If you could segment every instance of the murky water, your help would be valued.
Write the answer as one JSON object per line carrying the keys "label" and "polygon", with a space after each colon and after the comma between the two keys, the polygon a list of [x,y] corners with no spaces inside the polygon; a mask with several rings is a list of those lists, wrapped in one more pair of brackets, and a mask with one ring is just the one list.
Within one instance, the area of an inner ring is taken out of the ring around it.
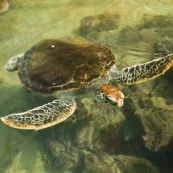
{"label": "murky water", "polygon": [[[81,111],[79,105],[77,114],[82,114],[75,124],[71,121],[66,122],[41,132],[16,130],[9,127],[0,122],[0,173],[36,173],[40,172],[44,173],[59,172],[93,172],[123,172],[122,166],[125,167],[122,163],[120,167],[114,165],[110,160],[119,155],[126,156],[123,162],[127,164],[127,168],[124,172],[146,172],[146,170],[128,168],[130,163],[139,157],[147,160],[151,164],[147,169],[150,170],[152,164],[155,167],[151,171],[168,173],[173,171],[173,147],[171,148],[173,138],[171,130],[173,123],[172,119],[173,115],[173,92],[171,88],[172,84],[171,72],[166,76],[137,86],[133,86],[129,89],[122,86],[125,94],[127,95],[124,108],[113,110],[104,107],[99,109],[98,104],[90,104],[87,99],[81,101]],[[0,2],[9,3],[8,9],[0,9],[0,116],[4,116],[14,112],[21,112],[36,107],[53,99],[30,91],[23,88],[18,77],[17,72],[7,73],[4,70],[4,64],[10,57],[24,52],[41,39],[48,38],[58,38],[62,36],[81,36],[91,39],[107,46],[114,52],[117,62],[119,68],[150,60],[155,53],[167,54],[173,51],[171,40],[173,37],[168,31],[172,32],[173,23],[168,24],[171,20],[173,13],[173,0],[108,0],[104,1],[96,0],[46,0],[42,1],[24,0],[0,1]],[[84,17],[91,16],[96,16],[102,14],[113,14],[120,17],[117,28],[96,33],[87,33],[83,36],[80,32],[80,22]],[[169,124],[169,128],[162,129],[164,133],[150,133],[152,128],[144,124],[156,121],[145,116],[149,115],[157,116],[163,128],[166,118],[159,116],[164,115],[170,118]],[[145,15],[147,20],[156,16],[158,20],[160,15],[167,16],[160,22],[160,27],[153,21],[153,28],[149,27],[151,23],[141,25]],[[149,147],[155,143],[159,143],[160,138],[153,135],[172,135],[169,139],[164,139],[161,147]],[[78,160],[69,161],[66,152],[78,153]],[[164,42],[164,50],[157,47],[157,51],[153,50],[153,45]],[[55,156],[51,153],[56,152],[51,148],[62,148],[63,155],[59,150]],[[136,30],[126,29],[125,35],[122,29],[127,26],[132,26]],[[56,160],[60,165],[68,165],[61,169],[55,166]],[[145,142],[152,136],[152,144]],[[62,163],[58,162],[57,158],[63,156]],[[162,109],[161,114],[153,111]],[[85,128],[80,126],[84,120]],[[136,35],[140,29],[140,38]],[[102,166],[98,166],[98,159],[102,159],[99,162]],[[164,27],[163,20],[167,22]],[[95,162],[97,166],[91,165]],[[91,157],[91,153],[96,155]],[[129,158],[131,156],[135,157],[133,159]],[[123,158],[118,158],[121,162]],[[165,150],[161,149],[167,146]],[[162,28],[161,32],[158,28]]]}

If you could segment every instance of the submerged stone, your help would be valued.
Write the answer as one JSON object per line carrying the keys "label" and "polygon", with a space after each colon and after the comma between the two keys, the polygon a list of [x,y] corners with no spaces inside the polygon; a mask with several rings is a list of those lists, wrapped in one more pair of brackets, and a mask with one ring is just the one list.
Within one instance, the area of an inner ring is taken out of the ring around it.
{"label": "submerged stone", "polygon": [[117,28],[120,17],[120,15],[116,14],[104,13],[106,14],[102,14],[94,16],[87,16],[81,19],[80,24],[79,31],[80,29],[81,34],[88,35],[86,34],[90,34],[90,32],[99,32],[104,31],[113,30]]}
{"label": "submerged stone", "polygon": [[111,156],[104,153],[100,153],[100,155],[96,155],[92,153],[87,152],[85,157],[84,160],[84,164],[85,166],[82,172],[83,173],[88,173],[92,172],[97,173],[103,173],[107,172],[112,173],[127,173],[125,172],[133,173],[139,173],[143,172],[148,173],[158,173],[158,171],[156,167],[152,165],[149,161],[143,158],[140,158],[122,155],[115,156]]}
{"label": "submerged stone", "polygon": [[165,152],[169,151],[173,149],[173,105],[163,107],[164,102],[163,101],[162,103],[163,99],[160,99],[160,102],[158,98],[153,98],[152,101],[156,101],[158,102],[153,104],[158,104],[158,107],[160,104],[160,108],[156,107],[151,108],[148,110],[144,109],[136,111],[136,115],[139,116],[144,129],[145,133],[142,137],[146,147],[150,150],[156,152]]}

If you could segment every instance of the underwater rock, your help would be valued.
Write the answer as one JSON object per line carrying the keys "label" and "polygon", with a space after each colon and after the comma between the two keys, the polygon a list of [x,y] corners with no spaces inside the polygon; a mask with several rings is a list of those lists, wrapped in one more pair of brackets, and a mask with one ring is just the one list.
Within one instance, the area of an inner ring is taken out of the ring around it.
{"label": "underwater rock", "polygon": [[107,172],[112,173],[124,173],[128,172],[139,173],[143,172],[154,173],[158,173],[157,168],[152,165],[149,161],[143,158],[140,158],[122,155],[110,155],[104,152],[100,151],[95,152],[92,150],[88,150],[80,148],[78,148],[69,143],[63,143],[50,141],[50,146],[51,144],[54,149],[55,150],[51,150],[52,157],[50,158],[48,162],[51,163],[51,167],[57,172],[61,171],[62,172],[67,172],[70,170],[75,172],[88,173],[92,172],[97,173],[103,173]]}
{"label": "underwater rock", "polygon": [[121,155],[115,156],[111,156],[105,153],[95,154],[87,152],[86,153],[84,159],[84,171],[83,169],[82,173],[88,173],[92,172],[97,173],[103,173],[107,172],[112,173],[127,173],[125,172],[134,173],[139,173],[143,172],[148,173],[158,173],[157,169],[147,160],[143,158],[139,158],[128,156]]}
{"label": "underwater rock", "polygon": [[116,45],[131,45],[133,44],[138,46],[139,43],[147,43],[149,51],[151,51],[153,44],[157,43],[163,38],[167,37],[172,38],[173,36],[173,19],[171,15],[152,15],[144,14],[142,19],[140,20],[138,24],[132,26],[128,26],[128,25],[121,28],[120,22],[120,15],[118,14],[114,14],[104,13],[106,14],[102,14],[94,16],[87,16],[82,19],[81,19],[79,28],[78,29],[81,35],[92,40],[94,40],[102,44],[107,46]]}
{"label": "underwater rock", "polygon": [[157,82],[151,81],[151,85],[147,86],[147,84],[148,83],[144,84],[137,85],[130,89],[132,93],[127,96],[126,105],[128,105],[128,108],[131,112],[131,115],[128,114],[129,111],[125,109],[128,109],[124,106],[124,111],[127,111],[126,116],[130,116],[135,117],[138,119],[138,131],[143,131],[143,133],[141,133],[141,137],[143,140],[144,144],[146,148],[153,152],[164,152],[171,151],[173,148],[173,113],[172,86],[171,88],[172,83],[163,79],[158,79],[159,83]]}
{"label": "underwater rock", "polygon": [[69,142],[63,141],[60,142],[52,140],[50,141],[48,141],[49,148],[51,152],[50,154],[52,155],[49,159],[48,161],[53,169],[57,171],[63,171],[71,169],[75,169],[78,167],[80,160],[80,156],[81,158],[82,154],[80,154],[80,150],[76,149],[78,148],[74,146]]}
{"label": "underwater rock", "polygon": [[166,56],[168,54],[173,53],[173,38],[165,37],[166,38],[162,38],[159,42],[154,43],[153,46],[152,45],[154,55],[159,56]]}
{"label": "underwater rock", "polygon": [[[173,113],[171,101],[168,96],[172,97],[169,90],[163,92],[164,82],[159,82],[158,84],[153,80],[149,82],[137,85],[124,89],[124,92],[126,96],[125,100],[125,104],[122,109],[112,109],[96,103],[91,99],[85,98],[78,102],[79,106],[75,113],[75,118],[76,120],[73,124],[69,119],[57,126],[47,129],[47,133],[41,132],[46,140],[46,147],[49,153],[48,162],[56,172],[67,172],[69,171],[87,173],[94,172],[103,173],[107,172],[114,173],[121,173],[130,172],[139,173],[143,172],[154,173],[158,171],[151,163],[151,162],[145,159],[148,153],[151,157],[158,158],[149,151],[160,152],[165,152],[173,149],[171,140],[173,139],[173,130],[171,124],[173,120]],[[126,152],[126,156],[119,155]],[[137,155],[137,157],[130,157],[130,155]],[[165,96],[165,99],[161,97]]]}
{"label": "underwater rock", "polygon": [[[83,160],[85,157],[85,151],[91,151],[94,153],[98,153],[104,151],[110,153],[117,149],[117,145],[114,146],[115,143],[111,141],[114,139],[114,142],[117,138],[116,137],[119,126],[119,122],[121,122],[124,118],[121,112],[116,109],[115,110],[103,105],[97,104],[99,103],[94,103],[92,99],[85,98],[78,102],[79,107],[75,113],[75,117],[76,121],[74,123],[69,119],[62,123],[57,126],[48,129],[47,133],[42,133],[44,139],[46,139],[45,145],[48,151],[48,161],[53,168],[57,171],[76,170],[80,167],[84,168],[83,167]],[[109,134],[110,140],[108,137]]]}
{"label": "underwater rock", "polygon": [[114,14],[106,13],[104,14],[102,14],[94,16],[88,16],[81,19],[80,23],[79,30],[81,34],[82,35],[87,37],[88,38],[97,38],[100,32],[105,31],[113,30],[117,28],[119,20],[120,20],[120,16],[118,14]]}
{"label": "underwater rock", "polygon": [[[141,22],[140,25],[137,26],[140,28],[157,28],[158,32],[160,30],[161,32],[163,28],[169,27],[171,30],[170,26],[171,28],[173,25],[173,20],[172,15],[168,14],[169,15],[154,15],[144,14]],[[172,35],[170,31],[169,33],[171,34]],[[164,33],[167,34],[168,34],[168,33]]]}
{"label": "underwater rock", "polygon": [[133,86],[130,86],[124,89],[125,99],[125,103],[123,107],[123,112],[126,118],[126,121],[130,122],[129,120],[133,119],[133,123],[135,119],[139,121],[136,126],[136,130],[139,132],[142,131],[138,135],[143,141],[146,148],[153,152],[158,153],[162,152],[163,153],[173,150],[173,103],[172,80],[169,80],[166,75],[163,76],[151,81]]}
{"label": "underwater rock", "polygon": [[146,102],[150,103],[154,107],[147,110],[148,109],[138,109],[135,113],[138,117],[139,115],[145,133],[142,137],[146,147],[150,150],[154,152],[165,152],[169,151],[173,149],[173,125],[172,127],[173,121],[173,104],[171,105],[166,105],[165,100],[162,98],[154,97],[151,99],[147,99]]}
{"label": "underwater rock", "polygon": [[105,153],[102,153],[96,154],[86,151],[84,151],[85,155],[84,160],[84,166],[83,171],[80,172],[85,173],[92,173],[90,172],[97,173],[103,173],[107,172],[112,173],[121,173],[121,171],[118,167],[116,163],[114,162],[114,158],[111,156]]}
{"label": "underwater rock", "polygon": [[122,28],[119,33],[117,42],[120,44],[133,44],[139,42],[141,40],[141,36],[139,30],[134,27],[130,26],[126,26]]}
{"label": "underwater rock", "polygon": [[173,19],[172,15],[150,15],[144,14],[143,18],[140,24],[136,26],[140,31],[142,35],[143,41],[148,41],[149,44],[153,46],[151,46],[152,50],[151,53],[155,53],[153,54],[157,56],[165,56],[168,54],[173,52],[173,39],[172,41],[173,35]]}
{"label": "underwater rock", "polygon": [[8,10],[9,6],[9,4],[8,0],[0,0],[0,12],[2,12]]}
{"label": "underwater rock", "polygon": [[147,28],[148,29],[138,27],[138,26],[126,26],[124,27],[120,30],[117,42],[121,44],[137,44],[139,42],[145,42],[149,44],[150,45],[151,45],[157,41],[158,41],[159,36],[157,32],[153,29]]}
{"label": "underwater rock", "polygon": [[[100,33],[95,35],[98,36],[95,38],[97,39],[93,40],[97,42],[98,40],[100,44],[103,45],[104,45],[112,49],[117,50],[117,46],[116,41],[118,37],[117,33],[113,31],[100,31],[102,32],[98,32]],[[90,38],[88,39],[92,39],[94,38]]]}
{"label": "underwater rock", "polygon": [[121,171],[123,173],[129,172],[130,173],[143,173],[141,172],[150,173],[158,173],[158,172],[157,168],[153,165],[147,160],[143,158],[139,158],[130,156],[118,155],[119,156],[115,156],[114,160],[116,163],[118,167]]}
{"label": "underwater rock", "polygon": [[119,127],[120,123],[123,121],[124,117],[122,113],[117,109],[111,108],[106,106],[99,103],[91,103],[90,99],[83,99],[82,102],[84,105],[88,113],[89,114],[84,117],[88,117],[86,122],[84,119],[85,122],[81,122],[79,121],[76,127],[76,141],[78,145],[78,147],[93,150],[99,150],[101,149],[109,153],[112,153],[117,147],[113,141],[116,141],[118,133],[117,134]]}
{"label": "underwater rock", "polygon": [[150,44],[155,43],[157,40],[158,42],[159,37],[158,33],[153,29],[142,29],[140,32],[141,37],[141,41],[146,42]]}

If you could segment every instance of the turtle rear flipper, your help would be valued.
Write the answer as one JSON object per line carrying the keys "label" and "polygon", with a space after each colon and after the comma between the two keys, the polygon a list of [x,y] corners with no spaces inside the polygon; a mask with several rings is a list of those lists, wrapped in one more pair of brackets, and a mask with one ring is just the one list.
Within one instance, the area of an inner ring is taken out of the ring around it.
{"label": "turtle rear flipper", "polygon": [[10,72],[14,71],[18,69],[18,64],[21,58],[24,54],[19,54],[21,55],[17,55],[9,59],[5,65],[4,70],[8,72]]}
{"label": "turtle rear flipper", "polygon": [[1,117],[1,119],[3,122],[11,127],[19,129],[34,130],[40,130],[57,124],[65,120],[74,113],[74,112],[76,108],[76,103],[74,99],[71,99],[67,101],[55,100],[54,101],[44,105],[30,110],[22,113],[11,114],[7,116],[3,117]]}

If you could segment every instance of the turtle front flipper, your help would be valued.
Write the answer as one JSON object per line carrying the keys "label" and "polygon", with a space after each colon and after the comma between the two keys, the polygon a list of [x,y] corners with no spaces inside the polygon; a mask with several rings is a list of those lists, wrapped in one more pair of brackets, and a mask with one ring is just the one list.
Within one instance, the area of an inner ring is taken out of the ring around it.
{"label": "turtle front flipper", "polygon": [[4,69],[5,71],[10,72],[14,71],[18,69],[18,62],[19,62],[21,58],[24,54],[19,54],[21,55],[17,55],[9,59],[6,63]]}
{"label": "turtle front flipper", "polygon": [[76,108],[76,103],[74,99],[69,99],[71,100],[64,101],[58,100],[54,100],[54,101],[44,105],[30,110],[22,113],[11,114],[7,116],[3,117],[1,117],[1,119],[3,122],[11,127],[19,129],[36,130],[40,130],[57,124],[65,120],[74,113],[74,112]]}
{"label": "turtle front flipper", "polygon": [[113,80],[124,84],[131,85],[147,81],[155,78],[163,74],[173,66],[173,54],[172,54],[167,55],[167,56],[155,59],[151,61],[141,64],[134,65],[130,67],[127,67],[118,72],[118,76],[117,77],[113,77]]}

